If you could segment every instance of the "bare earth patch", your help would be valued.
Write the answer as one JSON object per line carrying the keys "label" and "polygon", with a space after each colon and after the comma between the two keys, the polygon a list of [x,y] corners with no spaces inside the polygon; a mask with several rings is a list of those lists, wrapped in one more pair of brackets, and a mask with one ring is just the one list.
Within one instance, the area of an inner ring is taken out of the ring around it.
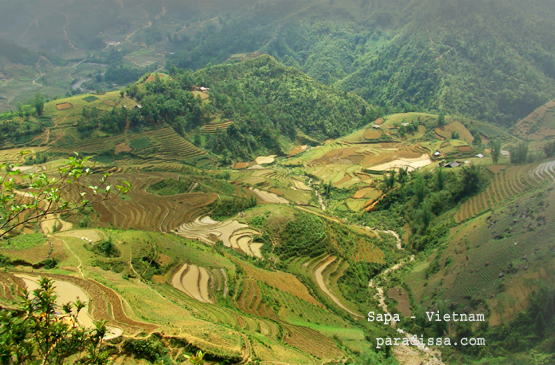
{"label": "bare earth patch", "polygon": [[131,150],[131,148],[125,143],[119,143],[121,144],[117,144],[114,149],[114,154],[117,155],[120,153],[125,152],[130,152]]}
{"label": "bare earth patch", "polygon": [[73,108],[73,105],[70,103],[67,102],[65,103],[56,104],[56,109],[59,110],[67,110]]}

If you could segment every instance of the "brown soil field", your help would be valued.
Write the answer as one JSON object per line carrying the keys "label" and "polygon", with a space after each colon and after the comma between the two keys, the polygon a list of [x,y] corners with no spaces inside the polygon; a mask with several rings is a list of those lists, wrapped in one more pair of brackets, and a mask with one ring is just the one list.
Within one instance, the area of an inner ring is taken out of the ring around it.
{"label": "brown soil field", "polygon": [[351,181],[351,178],[352,179],[350,175],[345,175],[341,180],[335,183],[333,183],[333,186],[337,186],[347,182]]}
{"label": "brown soil field", "polygon": [[388,291],[388,297],[398,302],[396,309],[405,317],[411,317],[410,303],[408,293],[400,288],[396,287],[392,288]]}
{"label": "brown soil field", "polygon": [[126,199],[115,199],[92,203],[93,207],[99,215],[99,222],[102,227],[112,225],[121,229],[136,229],[166,232],[174,230],[183,223],[191,221],[205,212],[206,207],[217,199],[217,194],[187,193],[168,196],[160,196],[152,194],[146,192],[145,188],[164,178],[172,175],[168,173],[152,173],[148,174],[142,173],[123,173],[114,175],[110,179],[108,183],[122,185],[123,180],[132,184],[132,188],[127,194]]}
{"label": "brown soil field", "polygon": [[70,103],[67,102],[65,103],[56,104],[56,109],[59,110],[67,110],[73,108],[73,105]]}
{"label": "brown soil field", "polygon": [[[151,74],[145,81],[145,83],[154,82],[156,80],[156,76],[155,74]],[[165,74],[160,73],[158,75],[160,79],[163,79],[167,77],[167,75]]]}
{"label": "brown soil field", "polygon": [[130,152],[131,150],[131,148],[125,143],[119,143],[121,144],[117,144],[114,149],[114,154],[117,155],[120,153],[125,152]]}
{"label": "brown soil field", "polygon": [[[375,189],[370,187],[365,187],[367,188],[363,188],[357,191],[353,196],[354,199],[370,198],[374,198],[375,199],[379,194]],[[375,197],[369,195],[376,195]]]}
{"label": "brown soil field", "polygon": [[469,146],[459,146],[458,149],[460,152],[472,152],[473,150],[473,148]]}
{"label": "brown soil field", "polygon": [[199,96],[200,96],[202,100],[208,99],[209,97],[210,96],[206,93],[201,91],[192,91],[192,93],[196,96],[194,97]]}
{"label": "brown soil field", "polygon": [[237,170],[242,169],[248,168],[249,164],[248,162],[238,162],[234,165],[233,169]]}
{"label": "brown soil field", "polygon": [[505,165],[489,165],[487,168],[492,172],[495,174],[497,174],[502,170],[504,170],[508,167]]}
{"label": "brown soil field", "polygon": [[378,125],[380,125],[384,123],[384,119],[383,118],[379,118],[375,120],[374,123]]}
{"label": "brown soil field", "polygon": [[372,179],[372,176],[368,174],[364,173],[355,173],[355,175],[361,179],[363,181],[369,180]]}
{"label": "brown soil field", "polygon": [[34,264],[38,263],[47,259],[49,255],[50,249],[50,245],[47,241],[43,244],[32,248],[21,250],[12,250],[0,249],[0,254],[8,257],[12,260],[23,260],[29,263]]}
{"label": "brown soil field", "polygon": [[279,271],[272,271],[272,272],[255,267],[238,260],[229,255],[224,255],[229,258],[237,265],[241,266],[248,277],[262,281],[268,285],[297,297],[311,304],[324,308],[325,307],[311,295],[305,285],[301,283],[297,277],[291,274]]}
{"label": "brown soil field", "polygon": [[275,194],[279,196],[283,196],[284,194],[283,192],[275,188],[272,188],[268,190],[270,191],[270,192]]}
{"label": "brown soil field", "polygon": [[307,149],[308,146],[306,145],[299,145],[301,146],[297,146],[290,151],[289,154],[290,157],[299,154]]}
{"label": "brown soil field", "polygon": [[435,131],[437,134],[445,138],[452,138],[452,131],[456,131],[459,135],[461,140],[465,140],[466,142],[471,143],[475,139],[470,132],[460,121],[454,121],[442,127],[436,128]]}
{"label": "brown soil field", "polygon": [[343,355],[343,352],[337,348],[335,342],[331,339],[312,329],[304,327],[287,324],[284,325],[288,332],[284,337],[284,342],[316,357],[322,359],[333,359]]}
{"label": "brown soil field", "polygon": [[374,140],[378,139],[383,136],[383,132],[381,129],[367,128],[364,133],[363,138],[369,140]]}
{"label": "brown soil field", "polygon": [[518,122],[515,127],[515,134],[521,137],[527,137],[530,139],[538,140],[538,141],[550,136],[555,135],[555,129],[550,128],[544,125],[539,126],[538,130],[533,133],[529,133],[536,125],[541,123],[545,118],[547,113],[555,107],[555,100],[553,100],[541,106],[535,110],[529,115],[525,118]]}
{"label": "brown soil field", "polygon": [[387,131],[391,134],[396,135],[398,134],[398,129],[396,128],[391,128]]}
{"label": "brown soil field", "polygon": [[18,296],[23,293],[21,292],[25,287],[25,282],[20,278],[16,277],[16,276],[6,272],[0,272],[0,297],[8,300],[13,302],[19,300]]}

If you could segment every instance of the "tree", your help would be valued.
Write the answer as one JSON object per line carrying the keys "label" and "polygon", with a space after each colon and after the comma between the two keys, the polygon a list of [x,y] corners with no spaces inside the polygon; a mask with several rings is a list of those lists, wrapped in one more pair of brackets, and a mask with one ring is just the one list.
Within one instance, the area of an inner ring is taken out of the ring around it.
{"label": "tree", "polygon": [[494,165],[498,163],[501,152],[501,141],[498,139],[494,139],[496,140],[492,141],[491,148],[491,154]]}
{"label": "tree", "polygon": [[548,143],[543,147],[544,151],[544,152],[548,158],[555,156],[555,140],[552,141]]}
{"label": "tree", "polygon": [[443,189],[445,185],[445,173],[442,167],[439,167],[436,171],[436,182],[438,190],[443,190]]}
{"label": "tree", "polygon": [[35,96],[33,103],[37,116],[41,116],[43,114],[44,108],[44,101],[43,97],[39,94],[37,93]]}
{"label": "tree", "polygon": [[60,306],[56,304],[56,297],[53,279],[40,277],[39,282],[39,288],[33,291],[32,295],[24,288],[21,303],[17,309],[12,311],[4,309],[0,312],[0,363],[5,364],[95,364],[99,365],[108,363],[108,352],[102,350],[102,342],[107,330],[105,322],[95,320],[93,328],[85,328],[76,317],[86,304],[78,299]]}
{"label": "tree", "polygon": [[512,164],[517,164],[526,163],[528,156],[528,145],[524,142],[520,142],[516,145],[512,145],[509,149],[510,153],[510,160]]}
{"label": "tree", "polygon": [[438,127],[441,127],[445,125],[445,114],[442,112],[441,112],[438,117]]}
{"label": "tree", "polygon": [[[46,173],[36,175],[32,173],[24,174],[14,164],[4,163],[0,165],[0,169],[5,171],[4,176],[0,176],[0,238],[16,233],[18,228],[29,223],[34,223],[46,218],[50,215],[70,213],[81,210],[92,203],[119,197],[127,193],[131,187],[129,183],[124,181],[122,185],[108,185],[110,174],[104,173],[98,182],[92,176],[95,164],[89,162],[90,157],[82,158],[76,154],[68,159],[65,164],[58,168],[56,177],[50,176]],[[21,155],[27,155],[23,151]]]}

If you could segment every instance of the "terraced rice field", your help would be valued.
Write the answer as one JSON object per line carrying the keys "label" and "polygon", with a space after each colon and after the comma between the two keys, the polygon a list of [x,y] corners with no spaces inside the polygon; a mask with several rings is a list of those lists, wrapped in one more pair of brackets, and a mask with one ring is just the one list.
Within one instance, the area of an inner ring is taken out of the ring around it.
{"label": "terraced rice field", "polygon": [[260,251],[262,244],[253,242],[253,235],[260,235],[260,232],[256,231],[245,224],[240,223],[234,220],[228,220],[221,222],[215,221],[208,217],[198,218],[189,223],[184,223],[174,232],[178,235],[190,239],[197,239],[210,245],[215,244],[218,240],[222,241],[224,245],[244,254],[262,259],[263,257]]}
{"label": "terraced rice field", "polygon": [[330,360],[342,356],[343,352],[339,350],[333,340],[312,329],[304,327],[288,324],[283,326],[289,331],[284,337],[284,342],[316,357],[322,359]]}
{"label": "terraced rice field", "polygon": [[88,314],[95,320],[106,320],[109,326],[119,328],[130,334],[136,334],[142,331],[149,333],[157,329],[157,325],[136,321],[128,317],[123,308],[122,299],[111,289],[91,279],[83,279],[71,276],[52,274],[42,274],[40,275],[50,277],[59,282],[66,282],[82,290],[89,299],[88,306]]}
{"label": "terraced rice field", "polygon": [[383,133],[382,129],[367,128],[364,133],[363,138],[369,140],[377,140],[382,137]]}
{"label": "terraced rice field", "polygon": [[[170,127],[166,127],[160,129],[129,135],[133,147],[133,141],[147,141],[146,145],[140,147],[140,149],[135,148],[131,151],[140,156],[145,156],[149,159],[154,159],[159,158],[165,161],[183,161],[192,158],[198,157],[206,154],[206,152],[198,148],[180,136]],[[48,151],[60,153],[72,154],[75,152],[94,154],[107,149],[111,149],[115,150],[116,146],[121,143],[122,135],[117,135],[106,138],[74,139],[68,135],[66,139],[58,141],[55,145],[49,147]]]}
{"label": "terraced rice field", "polygon": [[25,287],[25,282],[20,278],[16,276],[6,272],[0,272],[0,298],[8,301],[13,303],[19,301],[19,295],[22,294],[22,291]]}
{"label": "terraced rice field", "polygon": [[207,303],[213,303],[213,301],[209,298],[208,283],[214,280],[210,271],[202,267],[199,267],[195,265],[184,264],[175,274],[172,278],[172,286],[200,302]]}
{"label": "terraced rice field", "polygon": [[224,132],[233,122],[232,121],[228,121],[226,122],[225,122],[210,124],[203,125],[201,128],[201,133],[204,134],[210,134],[217,133],[219,128],[220,132]]}
{"label": "terraced rice field", "polygon": [[253,191],[259,199],[266,203],[287,204],[289,204],[289,201],[287,199],[279,197],[279,196],[273,193],[261,190],[254,188],[248,188]]}
{"label": "terraced rice field", "polygon": [[555,180],[555,161],[549,161],[551,162],[546,162],[539,165],[537,168],[530,172],[530,175],[534,178],[541,180]]}
{"label": "terraced rice field", "polygon": [[109,200],[92,203],[93,207],[99,215],[99,223],[104,226],[112,225],[118,228],[125,229],[131,228],[135,229],[165,232],[173,231],[184,222],[189,222],[206,213],[207,207],[217,199],[217,194],[191,193],[180,194],[169,196],[159,196],[145,192],[147,187],[161,180],[168,175],[151,173],[150,174],[140,173],[130,174],[129,173],[116,174],[111,178],[110,183],[122,185],[124,180],[130,182],[132,186],[125,199]]}
{"label": "terraced rice field", "polygon": [[[325,276],[329,277],[331,275],[337,270],[339,261],[334,257],[328,257],[321,261],[320,261],[317,267],[314,272],[315,277],[317,283],[320,288],[335,304],[355,317],[362,317],[357,313],[347,308],[328,287],[325,278]],[[324,273],[328,267],[334,263],[335,261],[336,265],[332,266],[332,269],[327,271],[324,276]],[[337,278],[341,276],[342,273],[336,276]]]}
{"label": "terraced rice field", "polygon": [[486,190],[466,201],[456,213],[454,218],[457,223],[478,215],[498,205],[523,192],[527,189],[545,181],[555,180],[555,160],[541,164],[536,167],[532,165],[512,166],[505,169],[491,169],[496,172],[490,185]]}
{"label": "terraced rice field", "polygon": [[386,261],[384,260],[385,256],[384,253],[377,247],[368,243],[362,241],[358,243],[358,249],[354,259],[357,262],[363,261],[373,263],[383,263]]}

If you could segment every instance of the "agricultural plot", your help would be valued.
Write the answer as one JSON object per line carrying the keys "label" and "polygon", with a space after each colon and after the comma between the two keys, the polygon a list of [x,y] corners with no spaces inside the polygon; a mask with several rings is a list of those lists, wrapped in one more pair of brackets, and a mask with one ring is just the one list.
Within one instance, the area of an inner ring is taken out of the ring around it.
{"label": "agricultural plot", "polygon": [[287,333],[284,337],[284,342],[316,357],[323,360],[332,360],[341,357],[344,353],[338,349],[333,340],[312,329],[288,324],[283,326],[287,329]]}
{"label": "agricultural plot", "polygon": [[491,180],[490,186],[484,191],[466,201],[455,214],[454,219],[458,223],[478,215],[507,200],[523,192],[528,188],[536,185],[543,180],[555,179],[555,161],[540,164],[535,168],[531,165],[517,166],[513,166],[503,169],[496,169],[492,167],[490,170],[494,172],[494,176]]}
{"label": "agricultural plot", "polygon": [[[65,281],[55,280],[54,282],[55,292],[57,296],[56,303],[60,306],[70,301],[74,302],[78,299],[87,304],[79,314],[77,318],[82,325],[89,328],[93,326],[93,320],[90,315],[88,306],[90,301],[88,295],[79,287],[71,283]],[[24,274],[16,274],[16,276],[24,281],[28,291],[32,293],[35,290],[39,288],[38,277]]]}
{"label": "agricultural plot", "polygon": [[361,262],[359,261],[374,263],[385,263],[385,256],[383,252],[377,247],[363,241],[360,241],[357,246],[357,251],[354,258],[356,262]]}
{"label": "agricultural plot", "polygon": [[14,303],[19,301],[19,296],[25,286],[25,282],[21,279],[14,275],[10,273],[4,272],[0,272],[0,301],[3,302]]}
{"label": "agricultural plot", "polygon": [[546,162],[541,164],[536,168],[530,172],[530,176],[535,179],[538,180],[555,180],[555,161],[549,161],[551,162]]}
{"label": "agricultural plot", "polygon": [[245,224],[240,223],[234,220],[227,220],[222,222],[214,221],[208,217],[196,218],[193,222],[181,224],[175,232],[178,235],[190,239],[197,239],[207,244],[212,245],[221,240],[225,246],[252,257],[263,258],[260,249],[262,244],[253,242],[253,235],[260,235],[260,232],[256,231]]}
{"label": "agricultural plot", "polygon": [[435,133],[439,136],[446,139],[452,139],[452,133],[455,132],[459,135],[459,139],[467,142],[468,143],[473,143],[474,138],[470,132],[461,122],[457,121],[453,121],[448,124],[442,127],[435,128]]}
{"label": "agricultural plot", "polygon": [[154,174],[138,173],[133,174],[121,173],[111,177],[110,183],[121,185],[123,181],[129,181],[132,186],[125,199],[109,200],[93,203],[93,207],[99,215],[98,220],[101,226],[113,226],[118,228],[125,229],[133,228],[153,231],[168,232],[174,230],[184,222],[189,222],[207,212],[207,207],[217,199],[217,194],[189,193],[167,196],[159,196],[145,192],[145,188],[163,179],[163,174],[158,175]]}
{"label": "agricultural plot", "polygon": [[226,122],[216,123],[206,124],[202,126],[200,130],[202,134],[211,134],[219,132],[217,131],[223,132],[233,123],[232,121],[228,121]]}
{"label": "agricultural plot", "polygon": [[261,190],[254,188],[248,188],[253,191],[260,200],[265,203],[285,204],[289,204],[289,200],[280,197],[276,194],[274,193]]}
{"label": "agricultural plot", "polygon": [[555,135],[555,100],[553,100],[538,108],[528,116],[517,123],[515,127],[515,134],[522,138],[540,141],[545,140]]}
{"label": "agricultural plot", "polygon": [[213,279],[208,270],[202,267],[199,267],[195,265],[184,264],[175,274],[172,279],[172,286],[177,289],[185,293],[199,302],[208,303],[212,303],[212,302],[208,294],[208,284],[209,280]]}

